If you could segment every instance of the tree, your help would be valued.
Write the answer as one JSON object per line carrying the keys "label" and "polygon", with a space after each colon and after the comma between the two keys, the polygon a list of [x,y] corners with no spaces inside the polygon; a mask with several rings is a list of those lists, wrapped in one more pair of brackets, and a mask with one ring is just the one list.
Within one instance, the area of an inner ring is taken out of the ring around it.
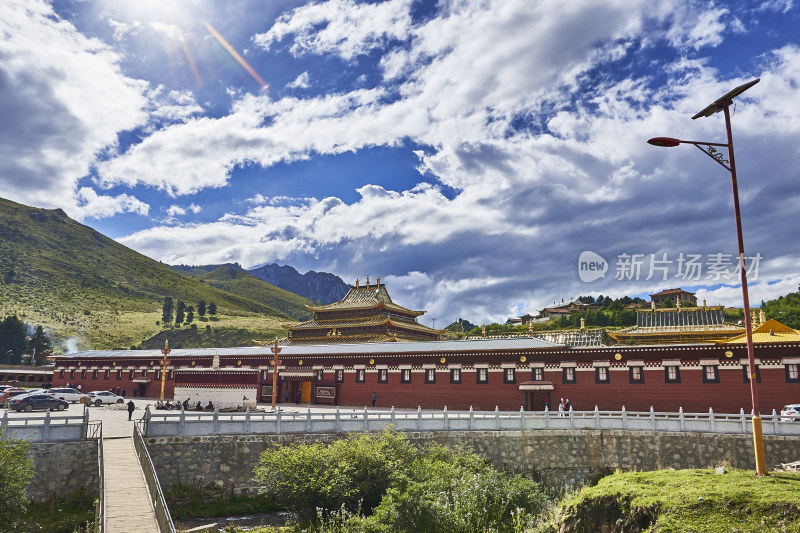
{"label": "tree", "polygon": [[173,319],[173,312],[174,306],[172,297],[166,296],[164,299],[162,310],[162,321],[163,327],[168,327],[172,323]]}
{"label": "tree", "polygon": [[200,317],[204,317],[206,313],[206,304],[204,300],[200,300],[197,307],[197,313]]}
{"label": "tree", "polygon": [[50,340],[44,332],[42,326],[38,325],[29,343],[29,347],[34,356],[33,364],[42,365],[46,363],[46,358],[52,351],[52,345]]}
{"label": "tree", "polygon": [[26,344],[27,329],[24,323],[20,319],[15,316],[8,316],[0,322],[0,353],[3,357],[3,362],[11,364],[20,364],[21,360],[21,355],[25,352]]}
{"label": "tree", "polygon": [[194,319],[194,307],[189,305],[186,309],[186,315],[185,322],[186,326],[191,325]]}
{"label": "tree", "polygon": [[185,311],[186,307],[184,303],[180,300],[178,300],[177,305],[175,316],[175,325],[180,326],[184,322],[185,316]]}
{"label": "tree", "polygon": [[24,440],[17,440],[9,438],[0,431],[0,523],[12,527],[16,521],[26,510],[26,505],[28,501],[26,493],[33,476],[32,460],[28,453],[29,443]]}
{"label": "tree", "polygon": [[211,317],[215,316],[217,312],[217,308],[214,302],[210,302],[208,305],[208,310],[207,308],[208,313]]}

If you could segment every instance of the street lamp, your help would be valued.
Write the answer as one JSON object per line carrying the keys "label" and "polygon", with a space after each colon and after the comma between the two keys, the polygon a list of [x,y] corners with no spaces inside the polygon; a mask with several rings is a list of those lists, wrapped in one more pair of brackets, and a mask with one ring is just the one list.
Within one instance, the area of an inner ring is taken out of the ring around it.
{"label": "street lamp", "polygon": [[[739,251],[740,275],[743,299],[744,316],[749,368],[752,409],[752,421],[756,474],[760,476],[766,474],[766,470],[762,429],[758,400],[756,375],[747,283],[745,258],[734,151],[730,118],[730,107],[734,98],[759,82],[761,79],[755,79],[736,88],[717,99],[703,110],[693,116],[693,120],[702,117],[708,117],[720,111],[724,113],[728,141],[727,144],[695,141],[688,141],[667,137],[656,137],[646,141],[652,145],[662,147],[674,147],[680,144],[692,144],[729,171],[731,175],[736,227]],[[727,148],[727,159],[715,147]]]}

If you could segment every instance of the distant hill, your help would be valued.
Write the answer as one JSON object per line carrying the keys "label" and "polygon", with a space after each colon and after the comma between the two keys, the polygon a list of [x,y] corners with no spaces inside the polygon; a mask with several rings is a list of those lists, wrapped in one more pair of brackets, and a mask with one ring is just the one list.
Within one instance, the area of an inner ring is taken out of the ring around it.
{"label": "distant hill", "polygon": [[266,304],[298,321],[310,319],[313,315],[305,306],[315,304],[311,300],[275,286],[253,276],[236,264],[227,264],[210,271],[197,275],[196,278],[205,282],[210,285],[226,291],[235,294]]}
{"label": "distant hill", "polygon": [[[224,291],[208,282],[183,275],[163,264],[134,251],[67,216],[63,211],[38,209],[0,198],[0,317],[15,314],[28,323],[45,325],[57,343],[66,339],[79,348],[129,348],[160,332],[161,308],[165,295],[195,306],[200,299],[217,304],[217,318],[196,319],[200,322],[211,321],[215,329],[227,327],[244,328],[266,338],[281,332],[280,322],[293,320],[290,315],[267,304],[242,295]],[[287,309],[299,302],[290,298]]]}
{"label": "distant hill", "polygon": [[285,290],[324,305],[339,301],[346,295],[350,288],[340,277],[330,273],[310,271],[305,274],[301,274],[291,266],[282,266],[275,264],[271,264],[247,271],[253,276]]}

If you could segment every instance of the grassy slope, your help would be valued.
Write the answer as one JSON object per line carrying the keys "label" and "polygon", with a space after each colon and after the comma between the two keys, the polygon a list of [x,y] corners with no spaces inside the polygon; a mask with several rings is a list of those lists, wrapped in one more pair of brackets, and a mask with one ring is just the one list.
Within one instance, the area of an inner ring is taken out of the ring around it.
{"label": "grassy slope", "polygon": [[605,525],[607,531],[703,532],[760,532],[765,531],[800,532],[800,473],[774,473],[759,479],[750,471],[736,470],[717,475],[713,469],[693,470],[618,473],[601,479],[597,485],[581,489],[575,496],[566,498],[561,503],[558,514],[558,529],[564,531],[598,531]]}
{"label": "grassy slope", "polygon": [[297,320],[309,320],[314,315],[304,306],[315,305],[312,301],[290,292],[286,291],[252,276],[238,266],[230,264],[221,266],[213,271],[197,275],[196,279],[202,280],[209,285],[213,286],[231,293],[240,295],[266,304]]}
{"label": "grassy slope", "polygon": [[200,299],[216,303],[222,326],[227,317],[257,319],[259,330],[266,323],[270,334],[277,330],[280,322],[292,319],[267,305],[239,295],[229,293],[176,272],[167,266],[136,252],[69,218],[59,210],[36,209],[0,198],[0,316],[16,313],[26,322],[48,326],[55,341],[73,336],[78,338],[81,348],[109,348],[136,345],[160,331],[156,323],[161,317],[161,306],[165,295],[195,305]]}

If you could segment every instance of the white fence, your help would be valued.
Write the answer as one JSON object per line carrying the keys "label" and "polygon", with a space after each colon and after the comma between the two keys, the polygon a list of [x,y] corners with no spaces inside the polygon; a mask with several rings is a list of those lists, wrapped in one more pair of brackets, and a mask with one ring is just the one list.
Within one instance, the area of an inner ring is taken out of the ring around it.
{"label": "white fence", "polygon": [[49,410],[45,414],[23,417],[10,417],[6,410],[0,423],[3,434],[14,439],[23,439],[33,442],[55,442],[78,441],[88,438],[97,438],[95,434],[99,429],[99,422],[89,422],[89,414],[87,410],[81,415],[51,415]]}
{"label": "white fence", "polygon": [[[716,414],[711,409],[706,413],[660,412],[629,412],[623,407],[621,411],[570,411],[565,413],[520,411],[502,412],[497,409],[488,412],[464,411],[448,411],[446,406],[443,411],[383,411],[369,410],[365,408],[361,411],[341,411],[337,408],[328,412],[295,413],[282,411],[268,412],[208,413],[181,412],[177,413],[152,413],[146,416],[146,437],[251,434],[338,433],[380,431],[390,426],[399,431],[464,431],[559,430],[584,429],[743,434],[751,433],[751,417],[741,410],[739,414]],[[800,436],[800,421],[783,420],[773,409],[772,415],[762,415],[763,434]]]}

